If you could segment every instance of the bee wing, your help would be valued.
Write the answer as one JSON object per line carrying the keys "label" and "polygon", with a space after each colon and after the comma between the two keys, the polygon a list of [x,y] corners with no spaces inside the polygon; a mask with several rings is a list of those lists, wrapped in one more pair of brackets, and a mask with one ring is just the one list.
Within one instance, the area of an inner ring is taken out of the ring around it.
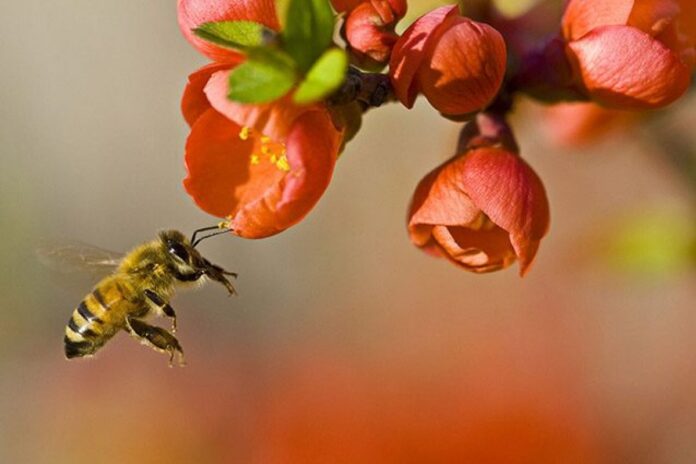
{"label": "bee wing", "polygon": [[125,254],[103,249],[77,241],[57,242],[51,242],[45,241],[35,250],[40,262],[49,268],[62,274],[68,274],[85,273],[90,274],[94,277],[99,277],[113,272],[119,264]]}

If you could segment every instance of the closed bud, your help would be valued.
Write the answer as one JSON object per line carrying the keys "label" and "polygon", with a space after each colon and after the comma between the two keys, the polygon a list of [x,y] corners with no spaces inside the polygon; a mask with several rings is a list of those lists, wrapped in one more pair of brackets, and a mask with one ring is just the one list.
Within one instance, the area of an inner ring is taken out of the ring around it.
{"label": "closed bud", "polygon": [[460,15],[456,6],[446,6],[434,10],[418,19],[395,44],[390,63],[390,75],[397,98],[407,107],[412,107],[418,94],[422,93],[434,107],[444,115],[455,116],[471,113],[485,108],[493,99],[500,89],[506,68],[506,46],[500,33],[490,26],[473,21]]}
{"label": "closed bud", "polygon": [[517,153],[515,144],[505,126],[492,137],[490,129],[496,130],[495,125],[490,125],[488,115],[482,114],[464,130],[460,145],[460,153],[431,172],[418,185],[410,207],[408,227],[410,238],[415,245],[436,256],[444,257],[467,270],[479,273],[495,271],[509,266],[519,259],[521,276],[529,269],[549,225],[549,205],[542,182],[533,170]]}
{"label": "closed bud", "polygon": [[374,0],[362,3],[349,12],[344,27],[344,34],[350,50],[358,65],[364,68],[382,68],[389,60],[393,46],[399,37],[394,31],[395,24],[402,18],[406,11],[405,0],[393,0],[389,3],[385,0]]}
{"label": "closed bud", "polygon": [[620,0],[609,2],[597,0],[571,0],[567,5],[562,24],[562,33],[568,44],[567,52],[579,85],[590,98],[606,106],[624,109],[647,109],[664,107],[684,94],[690,85],[691,74],[696,58],[696,50],[694,46],[694,32],[686,21],[693,21],[687,12],[689,0],[647,0],[639,2],[632,0]]}

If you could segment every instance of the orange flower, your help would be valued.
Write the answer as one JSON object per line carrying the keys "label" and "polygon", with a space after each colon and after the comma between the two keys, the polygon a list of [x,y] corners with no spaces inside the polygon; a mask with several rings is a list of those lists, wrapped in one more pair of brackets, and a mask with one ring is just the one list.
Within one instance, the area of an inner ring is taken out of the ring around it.
{"label": "orange flower", "polygon": [[696,54],[693,25],[685,22],[694,20],[689,14],[690,0],[617,0],[609,2],[598,0],[571,0],[568,4],[562,21],[562,33],[568,44],[567,52],[580,85],[592,99],[605,105],[625,109],[646,109],[663,107],[680,97],[689,88],[691,72],[696,61]]}
{"label": "orange flower", "polygon": [[456,6],[444,6],[436,9],[421,17],[405,31],[394,47],[390,63],[390,75],[397,98],[407,107],[412,107],[418,93],[423,93],[430,103],[443,114],[456,116],[474,112],[487,106],[496,95],[502,83],[506,65],[506,48],[502,36],[492,27],[460,16]]}
{"label": "orange flower", "polygon": [[394,32],[394,28],[399,20],[405,15],[407,7],[405,0],[372,0],[353,5],[340,5],[349,11],[344,26],[344,34],[349,48],[360,66],[364,68],[374,67],[381,68],[388,62],[393,47],[399,36]]}
{"label": "orange flower", "polygon": [[[300,221],[314,206],[329,184],[343,134],[334,125],[325,105],[297,106],[287,97],[273,103],[261,105],[244,105],[227,99],[230,70],[245,58],[237,53],[205,43],[185,32],[186,37],[201,51],[219,60],[191,74],[182,99],[182,113],[192,129],[187,141],[185,158],[188,175],[184,181],[185,188],[200,208],[213,215],[229,218],[230,227],[235,234],[248,238],[260,238],[278,233]],[[237,1],[209,2],[179,0],[179,22],[187,27],[214,20],[249,20],[260,21],[273,5],[270,1],[246,2],[242,8]]]}
{"label": "orange flower", "polygon": [[511,265],[518,258],[520,262],[520,275],[526,273],[535,256],[541,240],[547,232],[549,223],[549,205],[542,182],[528,164],[521,159],[516,151],[501,144],[493,144],[481,146],[471,146],[427,175],[417,187],[410,207],[408,228],[411,240],[415,245],[436,256],[443,256],[468,270],[479,273],[495,271]]}

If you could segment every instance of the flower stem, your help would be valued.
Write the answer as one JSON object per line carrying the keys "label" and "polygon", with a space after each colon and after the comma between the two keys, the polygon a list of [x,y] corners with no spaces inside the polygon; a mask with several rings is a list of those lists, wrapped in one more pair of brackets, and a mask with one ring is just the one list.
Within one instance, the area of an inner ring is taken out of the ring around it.
{"label": "flower stem", "polygon": [[463,153],[471,149],[488,146],[499,146],[515,153],[519,153],[519,147],[514,136],[512,129],[506,119],[504,113],[488,112],[482,112],[477,114],[473,120],[465,124],[460,133],[457,149],[457,153]]}
{"label": "flower stem", "polygon": [[393,89],[390,81],[388,75],[380,73],[365,73],[351,66],[348,71],[346,78],[343,84],[328,100],[328,104],[334,106],[346,105],[355,101],[359,102],[363,108],[363,113],[371,108],[378,107],[385,103],[395,100]]}

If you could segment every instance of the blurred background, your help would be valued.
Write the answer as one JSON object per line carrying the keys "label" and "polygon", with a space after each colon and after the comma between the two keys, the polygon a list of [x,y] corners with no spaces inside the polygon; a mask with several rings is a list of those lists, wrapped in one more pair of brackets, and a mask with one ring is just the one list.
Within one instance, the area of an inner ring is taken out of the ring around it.
{"label": "blurred background", "polygon": [[[94,284],[91,280],[64,282],[38,263],[34,251],[39,240],[77,240],[124,252],[166,227],[189,231],[216,221],[196,208],[183,189],[183,147],[188,131],[177,106],[187,75],[206,61],[179,36],[174,1],[117,2],[27,0],[1,3],[0,55],[5,64],[0,75],[0,219],[2,223],[0,294],[0,462],[15,463],[515,463],[619,463],[684,464],[696,462],[696,335],[694,133],[696,114],[693,95],[642,123],[628,122],[590,145],[558,146],[571,118],[523,101],[513,119],[524,155],[545,182],[552,208],[552,227],[527,278],[520,279],[515,268],[489,275],[472,275],[426,255],[408,243],[404,215],[414,187],[427,172],[452,154],[458,131],[422,101],[410,112],[394,104],[369,113],[359,134],[340,159],[332,184],[316,208],[301,224],[276,237],[252,242],[225,236],[204,242],[201,249],[209,259],[239,273],[237,298],[215,285],[179,294],[172,303],[179,315],[179,335],[189,366],[169,369],[166,358],[120,333],[93,360],[64,360],[62,334],[72,310]],[[412,15],[435,3],[413,2]]]}

